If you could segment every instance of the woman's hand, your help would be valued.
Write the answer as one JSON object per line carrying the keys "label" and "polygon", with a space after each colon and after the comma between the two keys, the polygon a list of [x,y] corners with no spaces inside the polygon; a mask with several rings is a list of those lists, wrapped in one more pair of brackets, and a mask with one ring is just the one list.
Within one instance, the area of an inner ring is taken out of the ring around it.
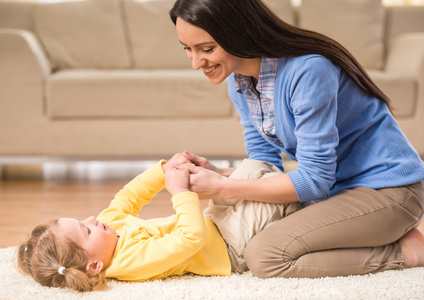
{"label": "woman's hand", "polygon": [[188,153],[185,149],[182,154],[188,160],[195,165],[203,168],[220,174],[227,177],[235,170],[232,168],[218,168],[213,164],[206,159],[206,158],[195,155],[195,154]]}
{"label": "woman's hand", "polygon": [[219,173],[218,168],[207,160],[206,158],[198,156],[194,154],[192,154],[184,150],[182,153],[183,156],[197,166]]}
{"label": "woman's hand", "polygon": [[200,167],[190,164],[186,164],[179,167],[184,168],[190,171],[190,175],[189,186],[190,191],[198,193],[200,199],[204,199],[221,198],[220,194],[223,190],[224,185],[227,178],[223,176],[216,172]]}
{"label": "woman's hand", "polygon": [[190,173],[188,169],[186,168],[180,168],[182,169],[174,168],[167,168],[165,172],[165,186],[169,193],[173,196],[174,196],[179,193],[189,191],[190,179]]}

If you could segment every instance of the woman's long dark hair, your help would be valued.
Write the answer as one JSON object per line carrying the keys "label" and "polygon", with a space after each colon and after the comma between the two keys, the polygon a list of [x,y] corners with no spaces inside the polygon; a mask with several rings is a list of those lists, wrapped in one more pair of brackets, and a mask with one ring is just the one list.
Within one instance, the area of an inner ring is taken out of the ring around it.
{"label": "woman's long dark hair", "polygon": [[177,0],[170,12],[170,16],[175,25],[178,17],[208,32],[217,43],[226,51],[235,56],[243,58],[252,58],[267,57],[272,58],[300,56],[310,54],[320,54],[341,67],[358,85],[366,93],[384,101],[390,109],[389,98],[378,88],[352,54],[337,42],[322,34],[291,25],[283,21],[260,0]]}

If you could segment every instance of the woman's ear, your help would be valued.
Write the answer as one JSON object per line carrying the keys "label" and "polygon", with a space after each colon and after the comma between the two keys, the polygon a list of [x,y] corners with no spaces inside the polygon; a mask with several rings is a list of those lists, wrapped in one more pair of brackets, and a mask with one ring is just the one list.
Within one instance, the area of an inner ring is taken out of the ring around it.
{"label": "woman's ear", "polygon": [[87,264],[86,271],[91,275],[95,275],[99,273],[100,273],[103,268],[103,262],[101,261],[92,261]]}

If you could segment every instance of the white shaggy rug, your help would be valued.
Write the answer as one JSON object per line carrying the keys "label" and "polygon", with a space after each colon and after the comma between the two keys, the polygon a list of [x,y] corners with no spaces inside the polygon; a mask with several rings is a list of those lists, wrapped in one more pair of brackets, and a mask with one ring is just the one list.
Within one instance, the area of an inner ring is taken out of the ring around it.
{"label": "white shaggy rug", "polygon": [[216,299],[222,300],[227,299],[306,299],[310,300],[327,299],[333,300],[346,299],[403,299],[424,299],[424,268],[409,269],[401,271],[388,271],[372,275],[314,279],[285,279],[281,278],[263,279],[256,278],[248,272],[243,274],[226,277],[213,276],[205,277],[190,275],[149,282],[137,283],[110,281],[108,290],[100,292],[79,293],[62,289],[42,287],[30,278],[19,273],[16,268],[15,253],[17,247],[0,248],[0,299],[103,299]]}

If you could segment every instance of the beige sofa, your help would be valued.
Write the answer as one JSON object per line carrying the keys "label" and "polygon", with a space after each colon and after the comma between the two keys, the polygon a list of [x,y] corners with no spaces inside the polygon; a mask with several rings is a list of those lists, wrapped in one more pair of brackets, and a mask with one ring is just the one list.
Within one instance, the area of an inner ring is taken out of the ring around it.
{"label": "beige sofa", "polygon": [[[209,157],[220,158],[237,158],[245,156],[241,126],[237,115],[227,95],[225,84],[211,85],[201,71],[194,71],[177,38],[174,26],[169,19],[168,12],[173,2],[168,0],[139,1],[133,0],[93,0],[52,3],[40,3],[4,1],[0,2],[0,159],[21,157],[70,158],[146,158],[167,157],[184,149]],[[400,125],[420,154],[424,154],[424,7],[383,7],[379,0],[303,0],[301,7],[293,7],[288,0],[268,0],[269,5],[288,22],[325,33],[337,39],[354,53],[378,84],[392,99]]]}

